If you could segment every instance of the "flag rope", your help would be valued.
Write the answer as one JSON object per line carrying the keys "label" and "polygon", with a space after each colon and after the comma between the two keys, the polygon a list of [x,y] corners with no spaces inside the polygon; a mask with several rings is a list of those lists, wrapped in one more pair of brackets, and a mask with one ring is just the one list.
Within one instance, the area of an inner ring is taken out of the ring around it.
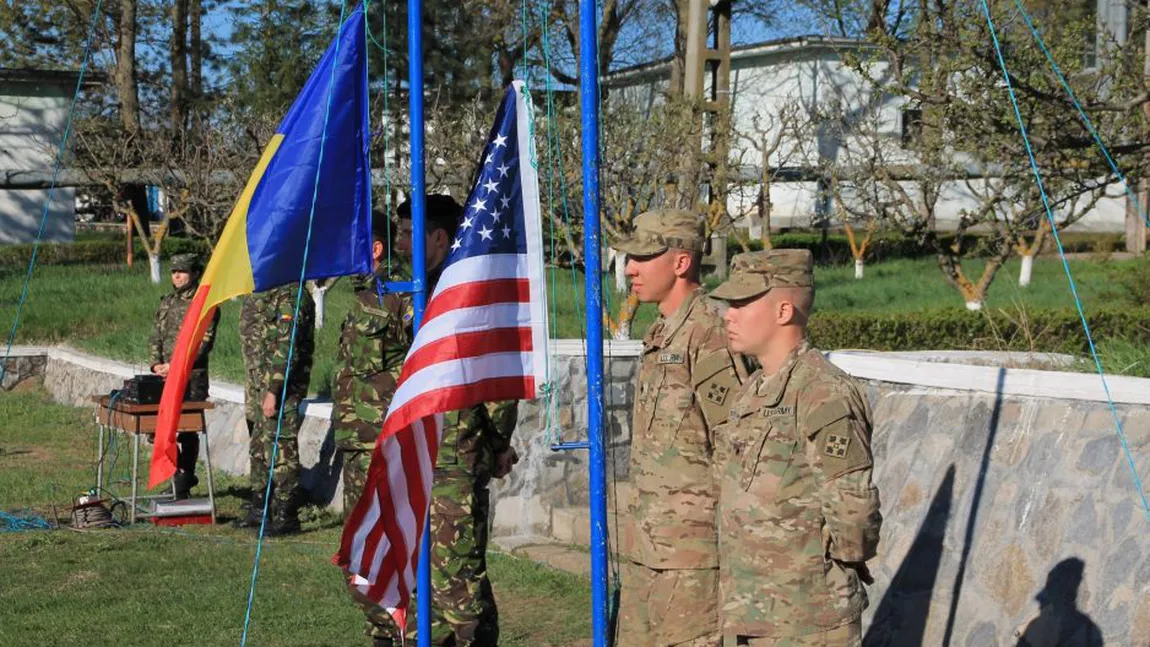
{"label": "flag rope", "polygon": [[980,0],[991,36],[997,59],[1002,72],[1008,94],[1036,183],[1069,284],[1070,290],[1086,336],[1090,352],[1109,404],[1109,409],[1115,425],[1135,487],[1140,498],[1144,515],[1150,522],[1150,505],[1137,469],[1135,461],[1110,391],[1103,366],[1097,350],[1078,290],[1069,265],[1042,177],[1018,103],[1000,45],[997,32],[986,0]]}
{"label": "flag rope", "polygon": [[241,647],[245,646],[248,639],[269,508],[275,468],[282,428],[285,403],[289,387],[303,293],[314,220],[327,137],[327,132],[335,83],[335,73],[338,66],[342,36],[346,15],[346,0],[341,0],[341,12],[329,82],[322,133],[313,187],[313,196],[311,202],[298,282],[283,383],[280,393],[276,429],[268,465],[267,484],[265,488],[263,507],[258,535],[241,640]]}
{"label": "flag rope", "polygon": [[97,0],[91,17],[81,63],[63,134],[56,155],[53,172],[28,266],[11,328],[7,340],[3,362],[0,366],[0,385],[4,382],[11,356],[11,352],[19,326],[23,309],[27,299],[31,280],[46,227],[48,214],[63,162],[63,158],[70,138],[75,112],[91,53],[97,21],[102,7],[102,0]]}

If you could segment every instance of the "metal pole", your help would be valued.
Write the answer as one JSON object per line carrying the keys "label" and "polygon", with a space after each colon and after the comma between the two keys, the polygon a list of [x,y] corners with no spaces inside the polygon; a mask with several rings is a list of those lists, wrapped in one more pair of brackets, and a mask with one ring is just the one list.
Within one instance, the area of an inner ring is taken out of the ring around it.
{"label": "metal pole", "polygon": [[590,447],[591,578],[593,637],[593,647],[606,647],[608,643],[607,518],[605,465],[605,440],[603,434],[603,355],[599,201],[599,139],[596,0],[580,0],[580,86],[581,98],[584,237],[586,291],[588,438]]}
{"label": "metal pole", "polygon": [[[414,306],[413,310],[414,330],[418,332],[426,302],[425,208],[424,128],[422,35],[421,31],[422,15],[422,0],[408,0],[409,101],[411,164],[411,210],[413,231],[412,250],[414,293]],[[417,643],[419,647],[431,647],[431,618],[430,515],[428,511],[421,542],[417,573]]]}

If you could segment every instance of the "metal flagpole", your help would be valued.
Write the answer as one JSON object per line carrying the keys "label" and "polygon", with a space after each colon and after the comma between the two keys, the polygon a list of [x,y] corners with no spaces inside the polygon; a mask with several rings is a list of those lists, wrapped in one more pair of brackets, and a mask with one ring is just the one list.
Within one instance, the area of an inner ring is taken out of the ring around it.
{"label": "metal flagpole", "polygon": [[[426,302],[425,205],[424,130],[422,31],[422,0],[408,0],[409,99],[411,166],[412,243],[414,295],[413,319],[415,333],[419,330]],[[418,636],[417,643],[419,647],[431,647],[430,515],[428,511],[420,548],[417,579],[417,622]]]}
{"label": "metal flagpole", "polygon": [[608,647],[608,630],[607,525],[605,443],[603,424],[603,354],[600,237],[598,73],[596,0],[580,0],[580,81],[581,103],[583,194],[587,351],[587,386],[590,459],[591,573],[593,647]]}

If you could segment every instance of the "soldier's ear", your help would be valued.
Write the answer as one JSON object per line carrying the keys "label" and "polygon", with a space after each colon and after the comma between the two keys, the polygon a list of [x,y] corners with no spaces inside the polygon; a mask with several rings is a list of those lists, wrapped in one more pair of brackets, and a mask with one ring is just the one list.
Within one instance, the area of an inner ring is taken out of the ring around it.
{"label": "soldier's ear", "polygon": [[374,240],[372,246],[372,258],[377,261],[383,258],[383,256],[386,250],[384,243],[378,240]]}

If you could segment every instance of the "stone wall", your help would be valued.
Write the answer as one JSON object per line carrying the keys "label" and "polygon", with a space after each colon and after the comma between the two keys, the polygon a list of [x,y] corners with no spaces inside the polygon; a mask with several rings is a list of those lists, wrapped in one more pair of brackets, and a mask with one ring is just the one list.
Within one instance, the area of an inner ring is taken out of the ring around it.
{"label": "stone wall", "polygon": [[[831,353],[830,359],[864,382],[875,418],[874,448],[884,521],[878,557],[869,565],[876,579],[865,619],[868,645],[1016,645],[1018,633],[1031,625],[1065,638],[1071,624],[1086,632],[1095,625],[1107,644],[1150,646],[1150,519],[1144,513],[1098,376],[934,362],[904,354]],[[586,372],[580,343],[557,342],[553,349],[554,402],[523,402],[515,442],[523,460],[509,478],[493,484],[494,536],[539,536],[566,543],[587,544],[588,471],[586,450],[554,451],[553,444],[586,440]],[[3,382],[6,387],[30,374],[41,374],[56,400],[83,407],[92,393],[105,393],[133,373],[131,367],[62,349],[19,349]],[[629,444],[628,420],[638,343],[610,343],[604,406],[608,423],[609,491],[625,498]],[[300,450],[314,501],[339,506],[339,467],[327,423],[331,405],[307,402]],[[213,384],[209,422],[213,464],[230,473],[246,474],[246,429],[242,420],[242,391],[235,385]],[[1140,474],[1150,476],[1150,380],[1110,376],[1108,386]]]}

